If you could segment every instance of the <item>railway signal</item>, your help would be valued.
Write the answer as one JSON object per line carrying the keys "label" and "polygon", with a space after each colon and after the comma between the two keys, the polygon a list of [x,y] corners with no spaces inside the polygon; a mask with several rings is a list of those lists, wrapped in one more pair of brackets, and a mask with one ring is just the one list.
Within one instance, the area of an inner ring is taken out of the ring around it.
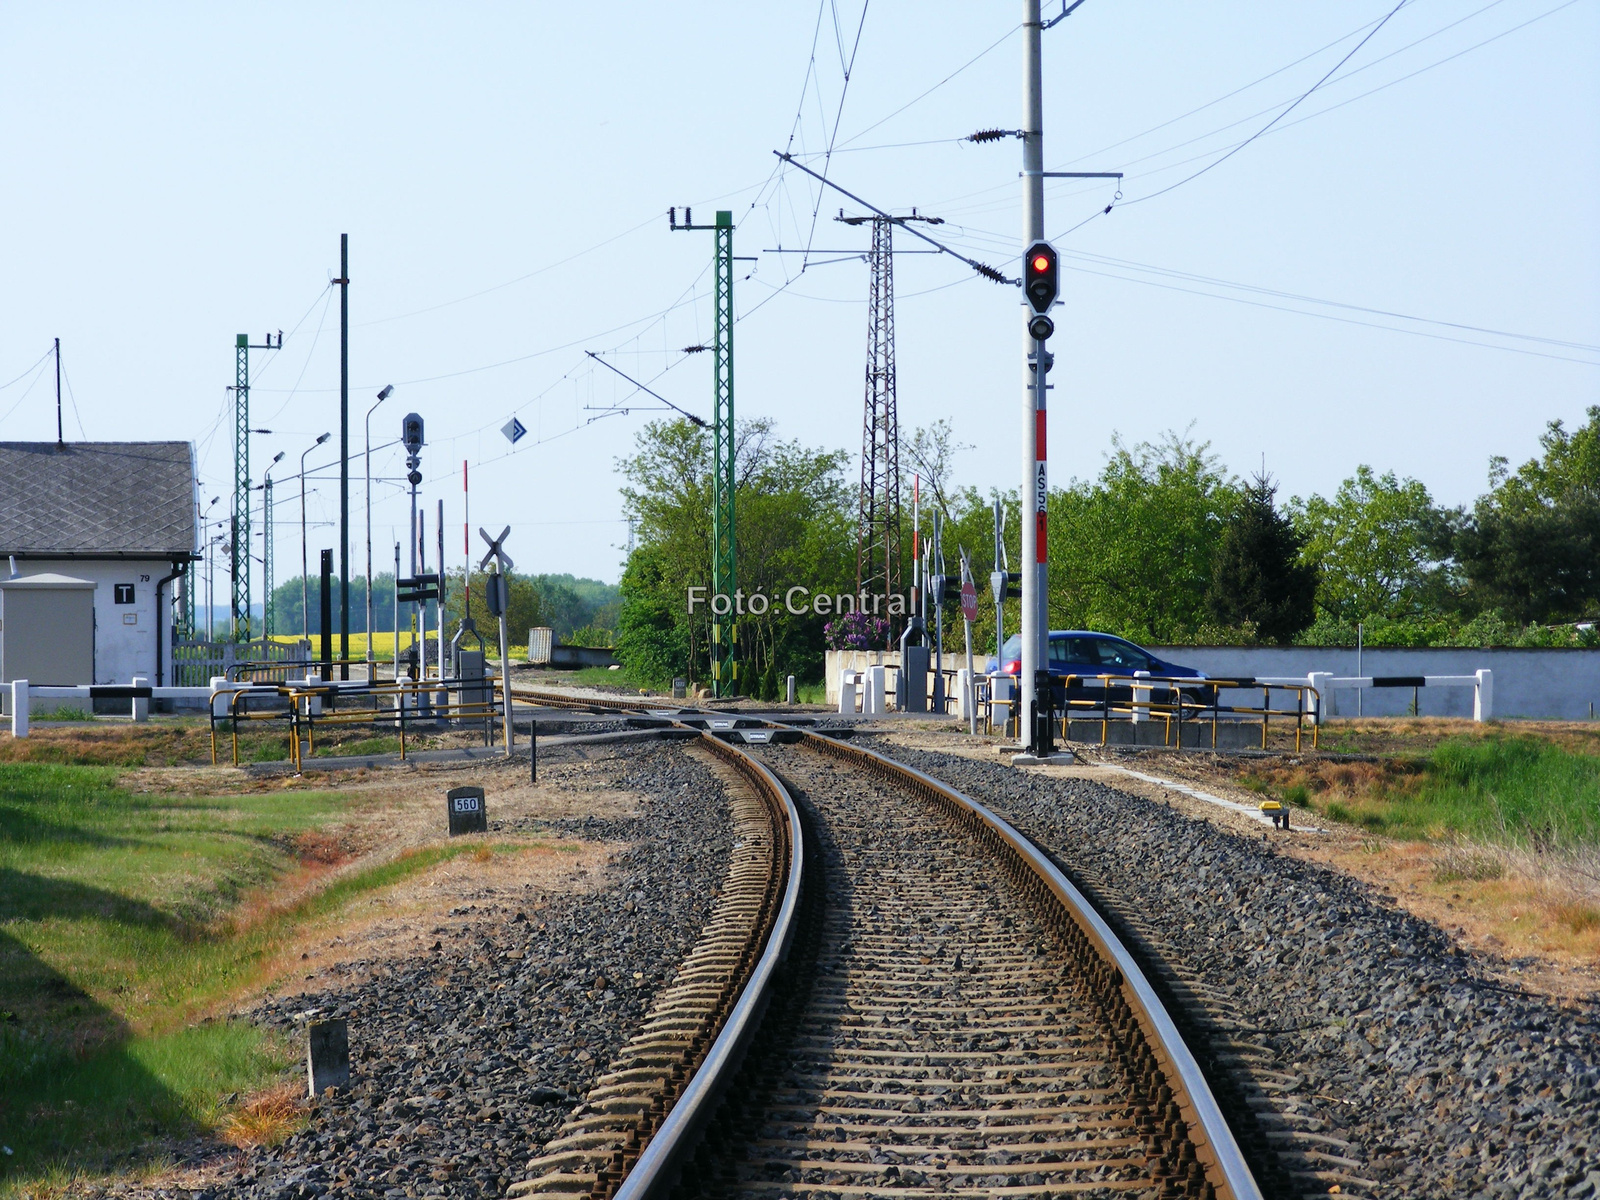
{"label": "railway signal", "polygon": [[1053,246],[1042,240],[1031,243],[1024,255],[1024,294],[1030,310],[1029,333],[1037,341],[1046,341],[1054,331],[1054,323],[1047,314],[1059,295],[1059,257]]}

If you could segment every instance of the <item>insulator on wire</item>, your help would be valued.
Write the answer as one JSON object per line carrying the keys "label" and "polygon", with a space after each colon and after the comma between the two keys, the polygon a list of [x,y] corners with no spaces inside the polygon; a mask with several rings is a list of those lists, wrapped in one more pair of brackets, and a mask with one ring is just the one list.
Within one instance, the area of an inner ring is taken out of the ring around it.
{"label": "insulator on wire", "polygon": [[975,143],[985,143],[1009,137],[1020,136],[1020,131],[991,128],[977,131],[970,135],[964,140]]}
{"label": "insulator on wire", "polygon": [[681,354],[694,354],[706,351],[710,348],[704,344],[696,344],[682,348]]}
{"label": "insulator on wire", "polygon": [[973,267],[982,276],[998,283],[1008,283],[1007,279],[1002,272],[986,264],[979,262],[973,262]]}

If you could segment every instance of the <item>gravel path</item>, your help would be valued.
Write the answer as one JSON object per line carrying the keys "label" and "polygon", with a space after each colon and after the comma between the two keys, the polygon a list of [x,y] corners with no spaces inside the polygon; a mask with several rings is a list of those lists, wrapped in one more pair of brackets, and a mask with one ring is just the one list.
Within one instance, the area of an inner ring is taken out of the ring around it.
{"label": "gravel path", "polygon": [[1326,1193],[1419,1197],[1600,1197],[1600,1013],[1508,989],[1493,979],[1485,962],[1460,950],[1442,931],[1384,903],[1371,889],[1347,876],[1273,852],[1269,843],[1233,834],[1155,803],[1087,780],[1053,780],[1004,766],[868,740],[863,743],[939,778],[995,809],[1043,846],[1114,915],[1134,949],[1177,968],[1152,971],[1184,1014],[1187,1036],[1213,1076],[1222,1078],[1219,1101],[1254,1112],[1253,1128],[1240,1131],[1269,1196]]}
{"label": "gravel path", "polygon": [[703,763],[670,745],[646,744],[588,753],[595,770],[574,770],[569,751],[541,761],[541,778],[600,789],[625,788],[646,797],[638,819],[492,823],[492,831],[558,832],[566,836],[629,843],[600,892],[559,897],[523,913],[487,915],[426,958],[396,962],[366,983],[264,1004],[255,1019],[293,1028],[311,1010],[351,1020],[353,1086],[348,1093],[319,1100],[308,1128],[275,1149],[252,1152],[227,1194],[274,1199],[323,1195],[499,1197],[540,1149],[641,1020],[651,1000],[699,935],[731,851],[727,804],[721,785]]}

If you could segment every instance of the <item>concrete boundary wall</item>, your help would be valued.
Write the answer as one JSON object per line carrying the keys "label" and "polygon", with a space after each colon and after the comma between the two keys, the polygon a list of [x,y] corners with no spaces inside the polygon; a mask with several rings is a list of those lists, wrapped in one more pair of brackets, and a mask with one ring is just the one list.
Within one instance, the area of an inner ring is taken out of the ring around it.
{"label": "concrete boundary wall", "polygon": [[[1150,651],[1169,661],[1201,670],[1214,677],[1303,677],[1312,672],[1328,672],[1340,677],[1373,676],[1469,675],[1486,668],[1494,672],[1494,718],[1589,720],[1591,705],[1600,713],[1600,650],[1545,649],[1363,648],[1358,672],[1355,647],[1276,647],[1150,646]],[[1470,687],[1422,688],[1417,694],[1419,715],[1472,718],[1474,690]],[[1397,716],[1406,714],[1414,696],[1410,688],[1366,689],[1359,692],[1362,716]],[[1337,719],[1356,715],[1356,692],[1340,691]]]}

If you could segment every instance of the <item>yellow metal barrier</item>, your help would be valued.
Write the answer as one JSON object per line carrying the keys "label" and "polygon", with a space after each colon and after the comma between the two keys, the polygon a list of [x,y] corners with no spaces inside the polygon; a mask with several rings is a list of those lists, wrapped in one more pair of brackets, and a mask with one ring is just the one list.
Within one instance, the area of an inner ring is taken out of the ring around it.
{"label": "yellow metal barrier", "polygon": [[[1227,717],[1256,718],[1261,723],[1261,749],[1268,748],[1271,717],[1294,718],[1296,753],[1302,749],[1309,697],[1320,712],[1320,694],[1310,684],[1264,683],[1251,679],[1199,679],[1191,677],[1132,676],[1103,674],[1055,676],[1052,683],[1070,692],[1074,686],[1099,686],[1101,698],[1066,698],[1066,711],[1058,716],[1062,741],[1069,741],[1070,723],[1076,713],[1099,718],[1101,726],[1100,745],[1109,745],[1112,720],[1132,719],[1140,715],[1153,722],[1159,718],[1164,724],[1162,744],[1181,748],[1183,722],[1210,719],[1211,749],[1217,749],[1219,724]],[[1263,694],[1261,707],[1220,706],[1221,690],[1260,690]],[[994,704],[987,678],[976,681],[975,697],[985,715],[985,733],[995,733]],[[1013,736],[1018,728],[1017,693],[1014,689],[1002,735]],[[1276,690],[1295,694],[1295,710],[1271,708],[1271,693]],[[1210,702],[1203,702],[1186,695],[1185,688],[1209,693]],[[1314,750],[1319,744],[1319,723],[1312,721],[1311,740]],[[1112,697],[1112,688],[1129,693],[1126,699]],[[1157,692],[1168,692],[1171,699],[1155,700]]]}
{"label": "yellow metal barrier", "polygon": [[[351,685],[318,682],[257,685],[244,689],[225,688],[212,692],[209,706],[212,764],[218,764],[218,721],[228,720],[233,766],[240,766],[239,734],[242,721],[286,721],[290,731],[290,761],[298,773],[307,757],[314,756],[317,725],[329,726],[392,724],[398,726],[402,761],[407,755],[407,724],[416,721],[484,721],[485,738],[491,738],[496,719],[501,715],[496,697],[499,690],[498,679],[474,679],[464,680],[400,680]],[[250,698],[265,698],[287,701],[287,711],[279,708],[251,710],[247,706]],[[487,698],[470,701],[439,700],[438,695],[474,690]],[[218,717],[218,700],[227,696],[226,715]],[[317,714],[316,701],[328,703],[329,711]]]}

